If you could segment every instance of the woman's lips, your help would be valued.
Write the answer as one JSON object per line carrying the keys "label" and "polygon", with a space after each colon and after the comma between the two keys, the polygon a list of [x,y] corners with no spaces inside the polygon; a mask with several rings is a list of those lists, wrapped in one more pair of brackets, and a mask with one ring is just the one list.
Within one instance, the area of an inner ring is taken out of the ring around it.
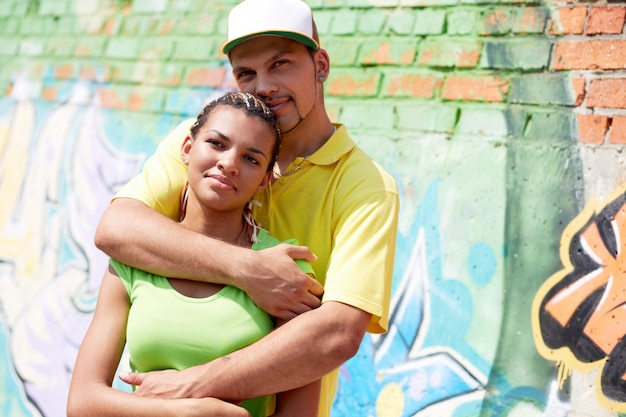
{"label": "woman's lips", "polygon": [[210,174],[208,178],[212,181],[212,183],[223,189],[232,190],[236,189],[236,188],[233,182],[228,178],[224,176],[211,175]]}

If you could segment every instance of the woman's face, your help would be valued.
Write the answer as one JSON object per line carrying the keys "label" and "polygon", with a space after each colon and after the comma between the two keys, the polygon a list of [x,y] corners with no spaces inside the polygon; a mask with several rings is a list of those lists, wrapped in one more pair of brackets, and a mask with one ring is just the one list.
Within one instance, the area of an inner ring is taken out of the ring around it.
{"label": "woman's face", "polygon": [[222,210],[237,210],[243,208],[254,194],[261,191],[268,183],[271,175],[267,168],[272,156],[272,151],[276,138],[274,129],[259,118],[247,115],[244,110],[222,105],[214,108],[194,138],[188,137],[185,141],[181,150],[183,157],[187,159],[189,185],[200,202],[212,208]]}

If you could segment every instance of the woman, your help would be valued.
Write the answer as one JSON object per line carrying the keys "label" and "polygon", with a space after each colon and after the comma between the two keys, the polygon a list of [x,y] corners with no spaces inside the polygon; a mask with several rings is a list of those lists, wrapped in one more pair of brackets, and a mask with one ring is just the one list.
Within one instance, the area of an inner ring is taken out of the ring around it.
{"label": "woman", "polygon": [[[248,400],[235,404],[213,398],[167,400],[141,397],[113,389],[111,385],[125,345],[128,349],[132,371],[143,372],[160,369],[182,369],[207,362],[253,343],[275,328],[272,318],[255,305],[241,290],[229,286],[157,276],[111,260],[102,282],[94,317],[79,351],[71,383],[67,409],[68,417],[105,416],[194,416],[257,417],[316,416],[319,398],[319,383],[276,395],[275,402],[272,396]],[[183,194],[181,224],[193,231],[221,239],[234,245],[261,249],[281,243],[257,225],[251,214],[251,197],[267,186],[280,144],[280,130],[269,108],[253,95],[246,93],[229,93],[207,105],[201,112],[181,148],[181,157],[188,166],[188,183]],[[306,272],[312,273],[311,265],[301,264]]]}

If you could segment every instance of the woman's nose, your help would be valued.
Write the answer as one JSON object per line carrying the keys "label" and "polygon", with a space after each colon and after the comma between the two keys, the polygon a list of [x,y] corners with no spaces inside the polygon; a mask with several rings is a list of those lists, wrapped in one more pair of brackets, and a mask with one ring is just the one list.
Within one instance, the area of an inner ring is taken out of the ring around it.
{"label": "woman's nose", "polygon": [[237,173],[238,169],[237,159],[235,153],[230,151],[227,151],[222,153],[218,162],[218,168],[226,172],[231,173]]}

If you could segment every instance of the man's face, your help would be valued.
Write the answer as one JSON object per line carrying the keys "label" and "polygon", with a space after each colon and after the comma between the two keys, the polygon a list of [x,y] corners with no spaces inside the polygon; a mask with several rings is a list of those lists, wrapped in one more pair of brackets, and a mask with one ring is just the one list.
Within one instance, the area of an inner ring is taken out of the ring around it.
{"label": "man's face", "polygon": [[317,107],[321,107],[319,101],[321,88],[318,80],[316,59],[305,46],[297,42],[279,36],[260,36],[249,40],[235,47],[230,54],[230,61],[233,68],[233,73],[240,91],[256,94],[267,103],[277,118],[280,127],[283,133],[287,133],[295,128],[308,118]]}

